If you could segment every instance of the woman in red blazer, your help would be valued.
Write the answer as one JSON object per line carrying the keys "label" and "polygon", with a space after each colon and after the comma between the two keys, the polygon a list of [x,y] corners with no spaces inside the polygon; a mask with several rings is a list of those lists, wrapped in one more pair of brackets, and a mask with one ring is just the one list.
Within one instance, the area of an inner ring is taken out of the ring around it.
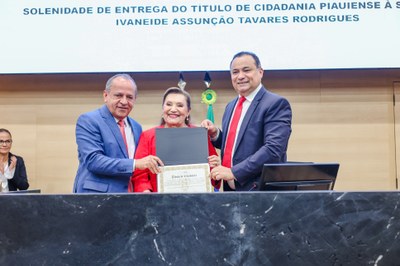
{"label": "woman in red blazer", "polygon": [[[196,127],[190,123],[190,116],[191,104],[190,95],[185,91],[177,87],[173,87],[166,90],[163,97],[163,113],[160,125],[143,132],[141,135],[135,155],[135,159],[140,159],[150,155],[156,155],[155,136],[156,128],[163,128]],[[136,169],[131,179],[132,185],[134,192],[157,192],[157,174],[153,174],[149,169],[141,170]],[[214,167],[220,165],[220,159],[209,138],[208,143],[209,156],[208,158],[210,167]],[[212,181],[213,186],[219,188],[221,182],[216,182]]]}

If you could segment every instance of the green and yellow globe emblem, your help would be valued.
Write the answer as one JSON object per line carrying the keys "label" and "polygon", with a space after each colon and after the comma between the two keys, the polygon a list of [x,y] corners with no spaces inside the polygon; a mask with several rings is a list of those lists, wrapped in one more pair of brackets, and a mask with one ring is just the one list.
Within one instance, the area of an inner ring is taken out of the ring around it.
{"label": "green and yellow globe emblem", "polygon": [[206,89],[208,90],[203,91],[201,98],[203,103],[208,104],[206,105],[211,105],[215,103],[217,98],[217,95],[215,91],[211,89]]}

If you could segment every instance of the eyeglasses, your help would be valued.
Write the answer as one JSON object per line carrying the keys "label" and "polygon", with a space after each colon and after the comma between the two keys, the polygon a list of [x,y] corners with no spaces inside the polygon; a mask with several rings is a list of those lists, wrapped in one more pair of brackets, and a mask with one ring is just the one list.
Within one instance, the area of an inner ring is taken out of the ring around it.
{"label": "eyeglasses", "polygon": [[7,140],[0,140],[0,145],[5,145],[3,144],[8,145],[9,145],[13,142],[12,141],[11,139]]}

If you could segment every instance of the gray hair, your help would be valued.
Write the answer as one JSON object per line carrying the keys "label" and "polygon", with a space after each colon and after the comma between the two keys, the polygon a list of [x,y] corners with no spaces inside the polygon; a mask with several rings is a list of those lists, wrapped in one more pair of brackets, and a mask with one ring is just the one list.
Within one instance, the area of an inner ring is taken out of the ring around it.
{"label": "gray hair", "polygon": [[108,94],[111,90],[112,82],[117,78],[121,78],[128,81],[132,82],[135,92],[135,99],[137,95],[137,87],[136,83],[132,77],[128,74],[117,74],[108,79],[108,82],[107,80],[105,89]]}

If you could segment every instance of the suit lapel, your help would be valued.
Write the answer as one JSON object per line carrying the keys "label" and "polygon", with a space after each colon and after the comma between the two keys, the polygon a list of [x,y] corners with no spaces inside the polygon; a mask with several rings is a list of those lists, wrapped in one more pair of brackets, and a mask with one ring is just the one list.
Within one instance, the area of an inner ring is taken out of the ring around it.
{"label": "suit lapel", "polygon": [[252,116],[256,110],[259,103],[266,91],[264,87],[261,88],[261,89],[256,95],[250,105],[247,111],[240,127],[238,135],[235,146],[235,152],[236,150],[243,138],[245,132],[248,127]]}
{"label": "suit lapel", "polygon": [[125,144],[122,137],[121,133],[116,122],[114,118],[108,109],[106,105],[104,105],[101,109],[101,113],[104,120],[106,124],[107,124],[115,138],[121,150],[121,151],[127,159],[129,157],[127,153]]}
{"label": "suit lapel", "polygon": [[127,119],[131,129],[132,133],[134,137],[135,146],[137,147],[138,146],[138,142],[140,137],[139,130],[136,128],[134,128],[133,118],[132,120],[128,115]]}

